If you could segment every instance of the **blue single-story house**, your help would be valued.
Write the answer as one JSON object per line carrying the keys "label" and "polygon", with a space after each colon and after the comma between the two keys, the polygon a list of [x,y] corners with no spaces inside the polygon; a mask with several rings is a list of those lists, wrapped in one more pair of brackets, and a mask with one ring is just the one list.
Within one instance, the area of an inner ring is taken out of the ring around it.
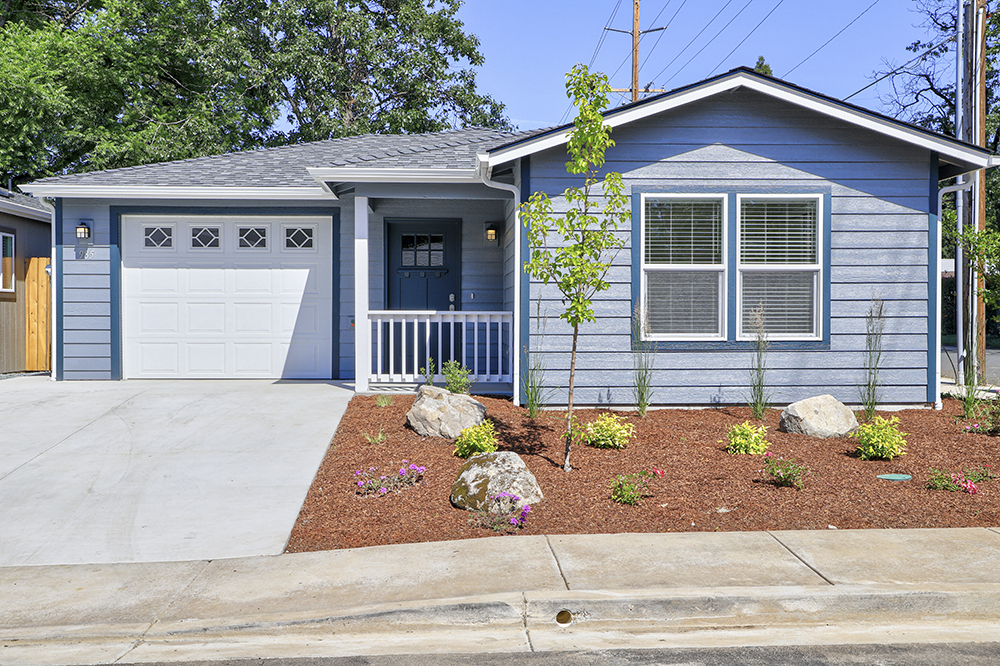
{"label": "blue single-story house", "polygon": [[[571,338],[557,290],[527,278],[521,268],[530,254],[516,205],[540,190],[565,207],[567,125],[545,130],[508,133],[486,129],[462,129],[424,135],[372,135],[39,180],[23,189],[56,200],[56,378],[65,379],[219,378],[244,377],[354,380],[358,392],[376,386],[419,382],[427,360],[461,360],[485,392],[518,394],[527,354],[540,355],[555,402],[564,399]],[[865,347],[865,315],[874,296],[887,304],[882,378],[885,403],[923,405],[939,401],[939,181],[994,165],[991,152],[742,68],[605,113],[617,145],[608,152],[606,169],[621,172],[632,197],[632,226],[621,229],[627,243],[609,275],[613,286],[594,302],[599,321],[581,326],[576,403],[625,406],[632,402],[632,317],[637,308],[649,322],[643,335],[656,344],[654,402],[668,406],[742,403],[747,391],[752,309],[763,307],[770,342],[768,382],[777,403],[827,392],[848,403],[857,402]]]}

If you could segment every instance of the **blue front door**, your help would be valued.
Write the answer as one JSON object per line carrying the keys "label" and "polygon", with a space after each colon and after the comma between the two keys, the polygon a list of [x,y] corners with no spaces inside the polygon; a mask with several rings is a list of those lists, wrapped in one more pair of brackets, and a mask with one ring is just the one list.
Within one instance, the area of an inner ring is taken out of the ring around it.
{"label": "blue front door", "polygon": [[458,221],[389,221],[387,225],[387,301],[389,309],[402,310],[461,310],[461,227]]}

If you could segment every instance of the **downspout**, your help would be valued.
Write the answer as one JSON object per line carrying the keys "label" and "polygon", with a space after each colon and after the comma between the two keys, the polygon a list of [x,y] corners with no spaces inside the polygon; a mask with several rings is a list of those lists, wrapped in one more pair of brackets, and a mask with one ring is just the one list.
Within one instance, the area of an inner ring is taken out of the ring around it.
{"label": "downspout", "polygon": [[[936,258],[938,267],[937,274],[934,278],[940,282],[940,260],[942,252],[942,231],[943,199],[946,194],[969,189],[973,186],[974,181],[970,180],[939,189],[937,213]],[[961,328],[961,289],[960,285],[961,269],[960,258],[956,258],[955,266],[956,280],[956,287],[959,293],[956,302],[956,338],[958,346],[959,363],[964,352]],[[942,319],[942,291],[940,287],[936,291],[937,328],[936,333],[935,352],[940,356],[942,345],[941,337]],[[935,409],[940,410],[943,406],[941,395],[941,363],[939,358],[936,365],[936,392]]]}
{"label": "downspout", "polygon": [[489,155],[480,152],[477,156],[477,172],[482,183],[491,188],[507,191],[513,194],[514,242],[514,269],[512,334],[512,348],[511,361],[513,404],[520,407],[520,326],[517,320],[520,312],[520,297],[521,261],[519,204],[521,195],[520,188],[514,185],[491,180],[492,168],[489,164]]}

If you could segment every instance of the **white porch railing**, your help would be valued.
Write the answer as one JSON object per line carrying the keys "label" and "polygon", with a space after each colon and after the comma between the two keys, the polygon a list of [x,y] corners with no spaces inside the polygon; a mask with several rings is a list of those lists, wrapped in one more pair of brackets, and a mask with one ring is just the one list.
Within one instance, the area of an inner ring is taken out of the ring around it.
{"label": "white porch railing", "polygon": [[470,381],[476,382],[512,383],[513,312],[458,311],[394,311],[370,311],[368,315],[372,346],[370,381],[384,383],[411,383],[424,381],[420,368],[428,366],[428,359],[433,359],[436,371],[435,380],[443,381],[442,366],[447,360],[457,360],[470,370]]}

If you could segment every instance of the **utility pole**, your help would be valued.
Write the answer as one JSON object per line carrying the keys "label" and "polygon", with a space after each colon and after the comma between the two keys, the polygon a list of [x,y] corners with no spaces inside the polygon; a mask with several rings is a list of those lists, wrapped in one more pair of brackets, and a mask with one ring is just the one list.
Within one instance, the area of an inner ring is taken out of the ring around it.
{"label": "utility pole", "polygon": [[[631,93],[631,102],[639,101],[638,100],[640,90],[638,81],[639,63],[639,42],[642,35],[644,34],[665,30],[667,26],[641,31],[639,18],[640,14],[640,0],[633,0],[633,27],[631,32],[607,27],[606,30],[626,34],[631,34],[632,38],[632,84],[630,89],[612,89],[612,92],[627,92]],[[650,82],[643,90],[644,93],[655,92],[666,92],[662,89],[649,89]]]}

